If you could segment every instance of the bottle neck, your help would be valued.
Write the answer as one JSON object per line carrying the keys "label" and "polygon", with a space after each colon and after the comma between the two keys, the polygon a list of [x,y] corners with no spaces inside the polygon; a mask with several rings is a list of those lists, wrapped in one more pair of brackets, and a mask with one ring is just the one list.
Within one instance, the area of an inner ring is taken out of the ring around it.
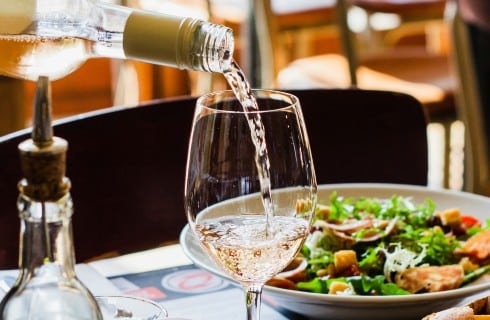
{"label": "bottle neck", "polygon": [[19,276],[10,290],[0,302],[0,319],[62,319],[85,320],[103,320],[100,309],[95,299],[88,289],[77,279],[74,268],[74,259],[71,224],[72,205],[70,195],[66,193],[60,200],[42,202],[34,201],[21,192],[18,202],[19,214],[21,219],[20,258],[20,271]]}
{"label": "bottle neck", "polygon": [[33,275],[39,271],[42,267],[50,264],[54,264],[63,276],[70,278],[75,277],[74,264],[75,266],[75,257],[74,253],[71,221],[72,209],[72,202],[69,192],[56,202],[50,201],[42,202],[34,201],[22,194],[19,197],[18,204],[21,221],[20,248],[21,253],[20,257],[19,266],[22,272],[27,272]]}
{"label": "bottle neck", "polygon": [[234,40],[232,30],[221,25],[206,22],[198,20],[190,20],[189,23],[182,28],[183,39],[177,53],[177,57],[180,67],[194,70],[216,72],[222,73],[230,70],[232,62],[234,46]]}

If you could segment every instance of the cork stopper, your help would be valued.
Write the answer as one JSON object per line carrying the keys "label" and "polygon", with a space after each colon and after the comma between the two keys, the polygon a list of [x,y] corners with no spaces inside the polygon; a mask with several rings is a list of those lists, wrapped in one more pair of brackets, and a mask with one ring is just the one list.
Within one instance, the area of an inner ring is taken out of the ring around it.
{"label": "cork stopper", "polygon": [[19,183],[19,191],[32,199],[38,201],[55,201],[59,199],[69,191],[70,185],[69,179],[65,177],[66,163],[66,153],[68,144],[66,140],[53,136],[53,132],[51,122],[51,96],[49,78],[41,76],[38,80],[33,108],[33,125],[31,139],[26,140],[19,144],[21,167],[24,177]]}

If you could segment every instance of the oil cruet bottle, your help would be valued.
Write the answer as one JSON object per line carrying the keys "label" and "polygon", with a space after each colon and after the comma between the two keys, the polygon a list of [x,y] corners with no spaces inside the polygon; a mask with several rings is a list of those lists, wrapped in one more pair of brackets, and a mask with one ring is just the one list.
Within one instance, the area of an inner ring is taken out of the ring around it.
{"label": "oil cruet bottle", "polygon": [[24,177],[19,183],[18,211],[21,222],[20,239],[19,276],[11,289],[0,303],[0,320],[21,319],[48,319],[52,320],[89,319],[102,319],[100,310],[94,298],[87,288],[80,282],[75,273],[75,258],[72,233],[71,218],[73,211],[69,179],[65,176],[67,141],[54,136],[51,125],[50,94],[48,77],[40,77],[37,84],[34,107],[33,126],[31,138],[19,144],[22,171]]}

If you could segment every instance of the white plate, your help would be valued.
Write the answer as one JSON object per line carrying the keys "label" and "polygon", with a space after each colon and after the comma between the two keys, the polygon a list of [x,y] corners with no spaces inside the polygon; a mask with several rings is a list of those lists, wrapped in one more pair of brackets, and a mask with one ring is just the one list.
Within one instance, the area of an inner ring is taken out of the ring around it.
{"label": "white plate", "polygon": [[[347,296],[320,294],[283,289],[269,286],[265,286],[263,293],[273,298],[282,307],[314,319],[348,320],[377,319],[383,319],[387,320],[420,319],[431,312],[438,311],[457,304],[472,295],[490,289],[490,281],[444,292],[428,293],[405,296]],[[394,195],[410,196],[416,204],[423,204],[428,197],[433,200],[437,208],[441,209],[458,208],[465,214],[471,214],[483,221],[490,218],[490,198],[467,193],[445,190],[431,189],[424,187],[389,184],[332,184],[319,186],[318,193],[320,199],[328,200],[332,191],[336,190],[339,195],[347,197],[351,196],[356,197],[365,196],[383,198],[388,198]],[[215,274],[230,279],[206,255],[187,226],[181,231],[180,242],[186,255],[197,265]]]}

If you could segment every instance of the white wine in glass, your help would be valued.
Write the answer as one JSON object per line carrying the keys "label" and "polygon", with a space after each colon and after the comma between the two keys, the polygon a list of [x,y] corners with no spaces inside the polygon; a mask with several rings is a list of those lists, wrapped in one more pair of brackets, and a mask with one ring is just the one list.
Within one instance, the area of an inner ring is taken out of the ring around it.
{"label": "white wine in glass", "polygon": [[187,163],[185,197],[186,212],[190,227],[206,252],[230,277],[240,283],[246,292],[247,319],[259,319],[261,290],[265,282],[284,269],[298,253],[308,233],[317,197],[317,187],[311,151],[299,101],[295,96],[283,92],[268,90],[253,90],[252,94],[256,98],[259,109],[245,111],[232,91],[213,92],[199,98],[196,105]]}

